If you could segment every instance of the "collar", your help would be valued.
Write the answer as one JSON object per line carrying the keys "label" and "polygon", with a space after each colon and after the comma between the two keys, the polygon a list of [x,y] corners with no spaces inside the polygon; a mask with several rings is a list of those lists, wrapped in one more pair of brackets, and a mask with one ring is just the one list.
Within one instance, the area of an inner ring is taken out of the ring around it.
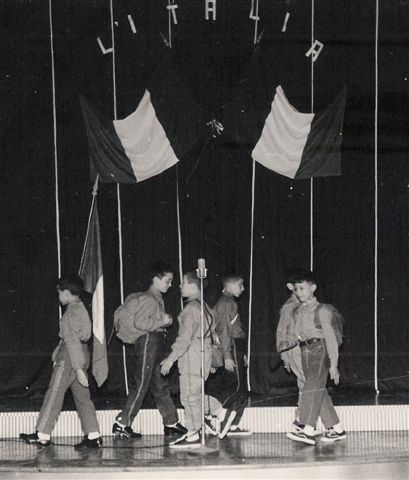
{"label": "collar", "polygon": [[314,296],[313,298],[307,301],[301,303],[304,305],[311,306],[312,306],[316,305],[318,302],[317,298]]}
{"label": "collar", "polygon": [[159,302],[163,301],[163,298],[161,292],[160,292],[155,288],[151,285],[148,290],[148,294],[149,293],[155,297]]}

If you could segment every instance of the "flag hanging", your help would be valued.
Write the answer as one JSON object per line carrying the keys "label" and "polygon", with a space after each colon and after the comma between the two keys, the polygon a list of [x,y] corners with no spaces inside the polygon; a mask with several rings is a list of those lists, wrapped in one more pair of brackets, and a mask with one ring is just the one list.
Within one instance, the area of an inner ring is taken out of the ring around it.
{"label": "flag hanging", "polygon": [[80,98],[88,139],[91,169],[91,180],[95,180],[97,173],[101,182],[131,183],[139,182],[160,174],[174,165],[208,132],[201,110],[195,102],[187,84],[183,80],[175,66],[175,61],[166,53],[161,58],[147,81],[147,87],[134,112],[124,118],[111,122],[105,119],[91,107],[83,97]]}
{"label": "flag hanging", "polygon": [[335,176],[341,174],[341,156],[342,130],[346,99],[346,88],[342,90],[325,110],[317,113],[302,113],[296,110],[288,101],[281,86],[278,86],[271,106],[271,110],[265,121],[262,133],[252,153],[252,158],[267,168],[287,177],[298,179],[323,176]]}
{"label": "flag hanging", "polygon": [[93,336],[93,346],[92,373],[96,380],[98,386],[101,386],[107,378],[108,374],[108,366],[106,342],[104,319],[104,296],[103,277],[99,220],[96,199],[95,198],[88,229],[82,262],[80,270],[80,276],[84,283],[84,290],[92,295],[92,314]]}

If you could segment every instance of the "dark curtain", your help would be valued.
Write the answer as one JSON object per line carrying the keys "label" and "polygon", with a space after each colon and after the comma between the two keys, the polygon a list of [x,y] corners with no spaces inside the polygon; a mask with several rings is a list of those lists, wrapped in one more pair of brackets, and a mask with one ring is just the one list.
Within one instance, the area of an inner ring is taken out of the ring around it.
{"label": "dark curtain", "polygon": [[[2,396],[36,397],[45,391],[51,370],[50,354],[58,338],[58,305],[54,287],[58,275],[55,209],[53,119],[48,1],[40,1],[35,7],[28,1],[2,3],[0,9],[2,57],[0,126],[2,162],[1,207],[1,298],[0,383]],[[346,318],[346,338],[341,355],[342,390],[374,391],[374,155],[375,3],[368,0],[357,2],[331,2],[316,0],[315,35],[325,46],[314,66],[314,110],[324,109],[345,83],[348,87],[342,148],[343,176],[313,181],[314,268],[321,281],[319,297],[338,306]],[[207,298],[212,305],[221,291],[220,277],[226,269],[240,271],[246,278],[246,290],[239,304],[247,327],[252,163],[249,149],[239,145],[225,132],[221,135],[209,128],[184,156],[177,167],[138,185],[121,185],[124,285],[125,294],[147,287],[150,264],[159,257],[178,267],[178,237],[176,215],[176,177],[179,183],[183,261],[184,269],[196,268],[197,257],[205,257],[209,272]],[[407,68],[408,6],[392,0],[380,3],[379,100],[378,334],[380,387],[382,392],[408,391],[408,219],[408,73]],[[112,56],[101,53],[95,37],[99,37],[110,48],[109,1],[53,1],[59,195],[62,270],[78,271],[91,201],[87,139],[78,96],[83,93],[106,118],[113,118]],[[288,268],[310,264],[310,180],[292,181],[256,165],[254,242],[251,381],[253,392],[278,396],[296,385],[279,364],[275,349],[275,333],[280,305],[287,299],[285,284]],[[177,10],[179,24],[173,28],[173,58],[207,120],[221,120],[253,56],[254,25],[248,18],[249,1],[234,0],[218,2],[217,22],[205,22],[202,0],[191,0]],[[272,76],[276,72],[291,103],[302,112],[311,111],[310,60],[304,56],[310,45],[310,2],[260,1],[260,63]],[[167,9],[159,2],[115,0],[117,113],[120,119],[134,110],[147,85],[150,72],[165,47],[160,32],[167,37]],[[100,184],[99,200],[105,291],[107,337],[112,333],[113,312],[120,302],[116,185]],[[113,335],[109,345],[110,377],[99,396],[123,396],[122,347]],[[167,308],[176,320],[180,307],[178,274],[166,299]],[[132,15],[139,33],[132,34],[126,15]],[[291,13],[286,33],[280,32],[286,11]],[[176,334],[176,323],[169,335],[169,344]]]}

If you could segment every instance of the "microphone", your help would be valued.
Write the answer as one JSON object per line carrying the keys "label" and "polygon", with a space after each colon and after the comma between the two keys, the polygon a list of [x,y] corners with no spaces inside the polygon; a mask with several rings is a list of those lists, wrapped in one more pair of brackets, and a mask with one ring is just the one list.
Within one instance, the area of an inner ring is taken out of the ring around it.
{"label": "microphone", "polygon": [[200,278],[206,278],[207,274],[207,270],[205,267],[205,259],[203,258],[199,258],[198,261],[198,268],[196,269],[197,277]]}

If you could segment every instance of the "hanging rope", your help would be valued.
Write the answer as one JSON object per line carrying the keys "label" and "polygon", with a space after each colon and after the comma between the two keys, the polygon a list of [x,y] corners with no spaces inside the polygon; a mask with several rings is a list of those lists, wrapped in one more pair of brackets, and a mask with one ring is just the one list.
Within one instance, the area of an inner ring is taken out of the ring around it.
{"label": "hanging rope", "polygon": [[378,377],[378,254],[378,172],[378,97],[379,79],[378,64],[379,20],[379,0],[376,0],[375,34],[375,114],[374,137],[374,182],[375,186],[374,199],[374,214],[375,218],[374,231],[374,300],[374,386],[377,395],[379,394]]}
{"label": "hanging rope", "polygon": [[[169,48],[172,48],[172,13],[170,8],[168,8],[168,35],[169,37],[168,42]],[[170,1],[172,0],[168,0],[168,7],[170,7],[172,2]]]}
{"label": "hanging rope", "polygon": [[[53,26],[52,15],[52,0],[49,0],[49,15],[50,37],[51,64],[52,70],[52,91],[53,123],[54,149],[55,186],[55,194],[56,216],[56,230],[57,252],[58,278],[61,278],[61,250],[60,227],[60,217],[59,194],[58,160],[57,143],[57,130],[56,107],[56,96],[55,73],[54,46]],[[62,317],[62,311],[60,303],[59,306],[59,317]]]}
{"label": "hanging rope", "polygon": [[[179,263],[179,267],[180,283],[183,279],[183,274],[182,251],[182,245],[181,232],[180,213],[180,209],[179,186],[178,165],[176,165],[176,203],[177,215],[178,237],[178,249]],[[181,307],[183,310],[183,298],[184,297],[180,296]]]}
{"label": "hanging rope", "polygon": [[254,236],[254,223],[255,201],[255,177],[256,163],[253,158],[252,179],[251,208],[251,226],[250,249],[250,258],[249,281],[249,302],[248,325],[248,332],[247,365],[247,385],[248,391],[251,391],[250,373],[251,355],[251,337],[252,315],[252,302],[253,280],[253,258]]}
{"label": "hanging rope", "polygon": [[[313,271],[314,267],[314,180],[312,177],[310,180],[310,270]],[[311,113],[315,112],[314,111],[314,55],[311,55]],[[315,5],[314,0],[311,0],[311,49],[314,44],[315,38],[315,27],[314,23],[315,9]]]}
{"label": "hanging rope", "polygon": [[[119,255],[120,277],[120,295],[121,303],[125,302],[124,301],[123,272],[123,250],[122,246],[123,242],[122,235],[122,221],[120,187],[119,182],[117,185],[117,207],[118,229]],[[112,61],[113,92],[114,112],[114,119],[117,120],[117,108],[116,85],[116,69],[115,46],[114,18],[113,5],[113,0],[110,0],[110,11],[111,27]],[[126,352],[125,345],[122,346],[123,358],[123,363],[125,382],[125,387],[127,396],[129,392],[128,384],[126,360]]]}

